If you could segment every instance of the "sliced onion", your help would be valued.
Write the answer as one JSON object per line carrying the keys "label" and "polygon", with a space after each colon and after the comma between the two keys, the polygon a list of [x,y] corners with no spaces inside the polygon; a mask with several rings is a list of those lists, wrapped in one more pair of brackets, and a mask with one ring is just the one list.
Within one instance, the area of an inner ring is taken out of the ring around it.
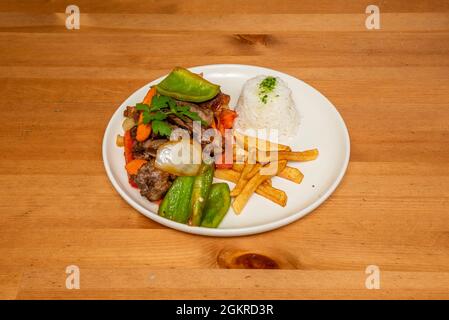
{"label": "sliced onion", "polygon": [[136,124],[133,118],[125,118],[125,119],[122,124],[122,127],[124,131],[131,130],[129,129],[133,128]]}
{"label": "sliced onion", "polygon": [[196,176],[200,168],[202,152],[201,145],[197,143],[191,143],[191,141],[182,140],[180,141],[171,141],[164,144],[158,148],[155,162],[155,166],[161,170],[179,176]]}
{"label": "sliced onion", "polygon": [[119,147],[123,147],[124,145],[124,137],[120,135],[117,135],[116,140],[116,145]]}

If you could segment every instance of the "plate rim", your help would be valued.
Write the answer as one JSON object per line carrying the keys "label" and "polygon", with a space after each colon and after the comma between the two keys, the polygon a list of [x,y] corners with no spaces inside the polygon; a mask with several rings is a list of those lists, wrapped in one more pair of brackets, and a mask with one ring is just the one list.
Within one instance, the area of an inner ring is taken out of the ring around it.
{"label": "plate rim", "polygon": [[340,184],[347,171],[350,159],[350,152],[351,146],[349,132],[343,118],[335,106],[329,99],[313,86],[287,73],[270,68],[252,65],[240,64],[210,64],[187,67],[187,69],[203,68],[234,67],[243,67],[280,73],[301,82],[315,91],[330,104],[332,110],[335,112],[340,124],[344,130],[344,141],[347,147],[345,153],[343,166],[338,175],[329,188],[312,203],[304,208],[291,215],[278,220],[255,226],[236,228],[228,228],[224,229],[190,226],[164,218],[135,202],[120,186],[116,180],[109,165],[107,150],[107,138],[113,129],[111,121],[120,110],[123,103],[138,91],[161,78],[166,76],[166,74],[147,83],[130,94],[119,106],[110,117],[103,136],[102,147],[102,156],[103,164],[109,180],[115,189],[124,200],[136,210],[148,218],[165,226],[180,231],[198,235],[220,237],[231,237],[253,235],[277,229],[300,219],[313,211],[328,199]]}

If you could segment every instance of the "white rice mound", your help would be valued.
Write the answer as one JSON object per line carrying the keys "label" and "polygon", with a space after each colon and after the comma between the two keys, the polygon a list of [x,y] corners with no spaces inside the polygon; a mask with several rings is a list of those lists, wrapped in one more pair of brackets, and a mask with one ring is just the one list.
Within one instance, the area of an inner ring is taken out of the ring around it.
{"label": "white rice mound", "polygon": [[264,75],[260,75],[247,81],[243,87],[236,108],[238,115],[235,126],[238,130],[243,132],[247,131],[264,129],[277,130],[280,139],[285,140],[295,136],[299,126],[300,118],[298,112],[291,95],[291,90],[281,78],[275,76],[276,84],[273,90],[267,94],[266,103],[263,102],[262,98],[265,94],[261,94],[260,83],[268,76]]}

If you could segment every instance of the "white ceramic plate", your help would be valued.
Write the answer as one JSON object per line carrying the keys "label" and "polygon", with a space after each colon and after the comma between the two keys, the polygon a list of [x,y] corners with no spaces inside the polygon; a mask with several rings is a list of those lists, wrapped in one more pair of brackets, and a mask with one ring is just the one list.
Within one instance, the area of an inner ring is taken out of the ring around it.
{"label": "white ceramic plate", "polygon": [[297,167],[304,173],[304,179],[300,185],[277,177],[273,178],[273,186],[285,190],[289,198],[286,207],[279,206],[256,194],[252,196],[241,215],[236,216],[231,207],[218,229],[189,226],[160,217],[157,213],[157,206],[140,195],[138,190],[129,185],[126,172],[124,168],[125,162],[122,148],[117,147],[115,143],[117,134],[124,134],[121,127],[124,109],[142,101],[150,86],[160,82],[166,75],[149,83],[132,94],[117,110],[112,117],[105,132],[103,143],[103,158],[106,172],[114,187],[129,204],[145,216],[166,226],[189,233],[212,236],[239,236],[259,233],[275,229],[290,223],[302,217],[316,208],[328,198],[337,187],[344,175],[349,161],[350,145],[348,131],[342,118],[330,101],[319,92],[307,84],[287,74],[270,69],[255,66],[228,64],[193,67],[189,69],[196,73],[203,73],[205,78],[212,82],[220,85],[223,92],[231,96],[230,107],[234,107],[245,81],[258,75],[269,75],[281,77],[292,90],[294,99],[301,116],[301,123],[297,136],[291,142],[292,150],[300,150],[318,148],[320,153],[317,160],[309,162],[288,164]]}

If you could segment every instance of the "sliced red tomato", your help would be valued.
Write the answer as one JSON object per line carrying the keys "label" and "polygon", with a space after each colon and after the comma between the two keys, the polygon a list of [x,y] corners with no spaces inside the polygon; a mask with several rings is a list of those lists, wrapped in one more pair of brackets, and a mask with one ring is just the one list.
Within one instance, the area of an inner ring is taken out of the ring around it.
{"label": "sliced red tomato", "polygon": [[225,129],[230,129],[233,127],[234,121],[238,114],[234,111],[229,109],[223,109],[220,113],[218,119],[218,124],[217,128],[224,137]]}
{"label": "sliced red tomato", "polygon": [[133,159],[132,151],[133,143],[131,135],[130,130],[127,130],[124,135],[124,144],[125,162],[127,163],[131,162]]}

